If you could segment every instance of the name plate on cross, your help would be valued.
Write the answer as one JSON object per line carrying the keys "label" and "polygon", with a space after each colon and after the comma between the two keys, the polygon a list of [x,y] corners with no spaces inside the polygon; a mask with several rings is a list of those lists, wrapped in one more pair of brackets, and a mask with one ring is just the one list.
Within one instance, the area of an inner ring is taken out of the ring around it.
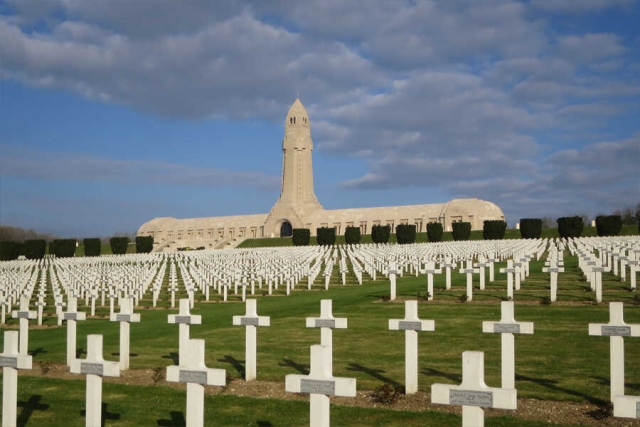
{"label": "name plate on cross", "polygon": [[422,323],[418,321],[399,321],[398,324],[398,329],[401,330],[408,330],[421,331],[422,329]]}
{"label": "name plate on cross", "polygon": [[335,328],[335,320],[333,319],[315,319],[315,327],[320,327]]}
{"label": "name plate on cross", "polygon": [[103,365],[98,363],[90,363],[82,362],[80,366],[80,373],[83,374],[91,374],[101,376],[103,375]]}
{"label": "name plate on cross", "polygon": [[64,320],[77,320],[77,313],[64,313]]}
{"label": "name plate on cross", "polygon": [[520,333],[520,325],[518,324],[506,324],[496,323],[494,326],[494,332],[497,333]]}
{"label": "name plate on cross", "polygon": [[245,317],[240,319],[240,325],[249,326],[258,326],[259,324],[259,319],[257,318],[249,318]]}
{"label": "name plate on cross", "polygon": [[179,377],[179,382],[191,383],[195,383],[203,385],[207,385],[207,373],[202,371],[180,370]]}
{"label": "name plate on cross", "polygon": [[493,392],[477,391],[455,390],[451,389],[450,392],[450,404],[466,406],[475,406],[487,408],[493,407]]}
{"label": "name plate on cross", "polygon": [[638,402],[636,402],[636,419],[640,419],[640,401]]}
{"label": "name plate on cross", "polygon": [[10,357],[0,356],[0,367],[18,368],[17,367],[17,358],[15,357]]}
{"label": "name plate on cross", "polygon": [[331,396],[335,395],[335,381],[318,380],[300,379],[300,393],[321,394]]}
{"label": "name plate on cross", "polygon": [[176,315],[175,318],[175,323],[178,324],[190,324],[191,318],[190,316],[184,316]]}
{"label": "name plate on cross", "polygon": [[119,322],[130,322],[131,320],[131,316],[128,314],[116,314],[116,321]]}
{"label": "name plate on cross", "polygon": [[29,317],[29,312],[25,311],[21,311],[17,312],[17,318],[20,319],[28,319]]}
{"label": "name plate on cross", "polygon": [[601,328],[601,334],[604,336],[631,336],[631,328],[628,326],[607,326],[603,325]]}

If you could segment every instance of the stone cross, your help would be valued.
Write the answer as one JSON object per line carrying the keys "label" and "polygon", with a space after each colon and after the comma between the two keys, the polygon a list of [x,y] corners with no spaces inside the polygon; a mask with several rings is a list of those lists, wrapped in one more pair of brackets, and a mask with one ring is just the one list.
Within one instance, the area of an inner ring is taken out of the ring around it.
{"label": "stone cross", "polygon": [[507,260],[507,268],[503,268],[499,269],[500,273],[506,273],[507,275],[507,297],[511,299],[513,299],[513,275],[517,272],[513,265],[513,260]]}
{"label": "stone cross", "polygon": [[479,270],[479,275],[480,279],[479,284],[479,289],[481,290],[485,290],[485,268],[490,266],[491,264],[490,262],[486,261],[485,257],[481,255],[478,257],[478,261],[475,265]]}
{"label": "stone cross", "polygon": [[43,297],[39,296],[35,304],[37,307],[37,323],[40,327],[42,325],[43,317],[43,307],[47,305],[46,304]]}
{"label": "stone cross", "polygon": [[190,303],[189,299],[179,299],[179,314],[175,315],[168,315],[168,324],[179,324],[179,361],[183,361],[187,354],[187,346],[190,334],[189,332],[190,324],[201,324],[201,315],[192,315],[190,312]]}
{"label": "stone cross", "polygon": [[434,274],[441,274],[443,270],[435,268],[435,263],[432,261],[428,261],[425,266],[425,269],[420,272],[427,275],[427,296],[429,301],[433,300],[434,296],[434,292],[433,277]]}
{"label": "stone cross", "polygon": [[17,331],[5,331],[4,336],[4,349],[0,356],[0,365],[3,369],[2,396],[2,426],[17,426],[17,421],[18,369],[32,369],[32,356],[20,353],[18,350],[19,334]]}
{"label": "stone cross", "polygon": [[356,397],[356,379],[352,378],[347,378],[333,377],[332,372],[332,366],[328,364],[327,357],[329,350],[321,345],[313,345],[310,350],[311,356],[310,371],[309,375],[304,375],[290,374],[285,376],[285,387],[286,391],[296,393],[306,393],[310,394],[310,427],[330,427],[330,396]]}
{"label": "stone cross", "polygon": [[20,354],[25,355],[28,353],[29,319],[36,319],[37,315],[36,311],[29,311],[29,296],[22,296],[20,299],[20,309],[16,311],[12,311],[12,317],[19,318],[19,348]]}
{"label": "stone cross", "polygon": [[450,405],[462,405],[462,427],[484,427],[484,408],[493,408],[515,410],[517,406],[517,391],[513,389],[490,388],[486,385],[484,379],[484,352],[465,351],[462,355],[463,361],[463,382],[458,386],[447,384],[432,384],[431,389],[431,397],[432,403]]}
{"label": "stone cross", "polygon": [[320,317],[315,318],[311,317],[306,318],[306,328],[321,328],[321,345],[329,348],[328,356],[329,358],[328,362],[332,367],[332,356],[333,352],[332,339],[332,329],[347,329],[347,318],[334,318],[332,312],[332,299],[323,299],[321,302],[321,312]]}
{"label": "stone cross", "polygon": [[226,370],[222,369],[214,369],[205,367],[205,341],[201,339],[192,339],[188,341],[186,353],[187,357],[180,359],[180,365],[168,366],[166,378],[170,382],[176,382],[187,383],[187,388],[186,427],[204,427],[204,385],[222,386],[226,386]]}
{"label": "stone cross", "polygon": [[120,301],[120,312],[112,314],[109,321],[120,322],[120,360],[119,362],[120,370],[127,370],[129,367],[130,341],[130,322],[140,322],[140,314],[136,313],[133,313],[133,299],[129,298],[122,298]]}
{"label": "stone cross", "polygon": [[606,324],[589,324],[589,336],[610,336],[610,373],[611,389],[610,396],[612,403],[616,395],[624,395],[624,337],[640,337],[640,324],[626,324],[623,319],[623,303],[619,302],[612,302],[609,304],[610,312],[610,321]]}
{"label": "stone cross", "polygon": [[445,267],[445,275],[446,289],[449,290],[451,289],[451,269],[456,267],[456,263],[452,261],[450,257],[445,257],[445,262],[440,265],[441,268]]}
{"label": "stone cross", "polygon": [[62,313],[62,319],[67,321],[67,365],[71,366],[72,361],[76,359],[76,334],[77,326],[76,322],[86,320],[86,313],[77,311],[77,298],[70,296],[68,299],[68,304],[67,311]]}
{"label": "stone cross", "polygon": [[479,270],[472,267],[472,263],[469,259],[466,263],[466,268],[459,269],[459,273],[466,273],[467,277],[466,284],[466,293],[468,301],[472,301],[473,296],[472,275],[479,272]]}
{"label": "stone cross", "polygon": [[257,311],[257,300],[253,299],[246,299],[246,314],[243,316],[233,316],[233,325],[238,326],[246,326],[246,338],[245,361],[245,381],[251,381],[256,379],[257,339],[257,326],[270,326],[270,317],[266,316],[258,316]]}
{"label": "stone cross", "polygon": [[395,263],[391,262],[388,269],[387,273],[389,278],[390,284],[390,300],[392,301],[396,299],[396,277],[398,273],[398,271]]}
{"label": "stone cross", "polygon": [[415,394],[418,390],[418,331],[435,331],[435,322],[432,320],[422,320],[418,318],[418,303],[414,300],[409,301],[405,301],[405,315],[404,319],[389,319],[389,330],[405,330],[405,390],[406,394]]}
{"label": "stone cross", "polygon": [[535,325],[531,322],[517,322],[514,317],[514,301],[503,301],[501,304],[501,318],[499,322],[489,321],[484,321],[482,326],[484,333],[501,333],[502,363],[502,383],[501,387],[504,389],[515,389],[515,346],[514,333],[521,334],[533,334]]}
{"label": "stone cross", "polygon": [[550,273],[550,291],[551,293],[550,298],[551,302],[555,302],[557,299],[558,275],[559,272],[564,272],[564,267],[557,266],[554,259],[549,267],[543,267],[541,271]]}
{"label": "stone cross", "polygon": [[9,307],[9,303],[6,299],[6,297],[0,294],[0,324],[5,324],[6,320],[6,311],[8,305]]}
{"label": "stone cross", "polygon": [[71,373],[82,374],[86,374],[86,427],[94,427],[102,425],[102,377],[120,377],[120,371],[118,362],[106,361],[103,358],[103,335],[87,335],[87,359],[75,359],[71,364],[70,369]]}

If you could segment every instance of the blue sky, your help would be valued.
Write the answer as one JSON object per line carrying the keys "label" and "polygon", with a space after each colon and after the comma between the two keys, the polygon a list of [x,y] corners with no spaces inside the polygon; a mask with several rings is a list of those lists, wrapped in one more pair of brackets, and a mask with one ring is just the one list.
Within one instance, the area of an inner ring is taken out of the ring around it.
{"label": "blue sky", "polygon": [[298,93],[309,112],[314,143],[315,192],[325,208],[437,203],[460,197],[478,197],[501,205],[511,226],[524,217],[607,214],[640,202],[640,7],[636,0],[341,1],[337,0],[284,1],[60,0],[8,0],[0,3],[0,224],[32,228],[65,236],[105,236],[133,231],[155,216],[194,217],[268,212],[279,195],[284,117]]}

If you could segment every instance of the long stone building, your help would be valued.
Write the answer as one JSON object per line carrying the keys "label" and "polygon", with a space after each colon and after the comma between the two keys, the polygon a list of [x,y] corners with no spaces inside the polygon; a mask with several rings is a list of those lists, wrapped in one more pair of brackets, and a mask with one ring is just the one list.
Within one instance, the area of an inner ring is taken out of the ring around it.
{"label": "long stone building", "polygon": [[138,231],[139,236],[154,236],[154,250],[169,250],[185,246],[195,247],[218,248],[248,238],[291,236],[292,228],[308,228],[314,236],[317,227],[335,227],[338,235],[343,234],[347,226],[358,226],[363,234],[370,234],[373,225],[390,225],[393,231],[398,224],[415,224],[418,232],[426,231],[426,224],[430,222],[441,222],[446,230],[450,230],[453,222],[470,222],[472,229],[482,229],[484,220],[505,220],[504,214],[498,206],[490,202],[478,199],[456,199],[440,204],[434,204],[328,210],[323,209],[314,192],[312,161],[313,144],[308,114],[300,100],[296,99],[288,111],[285,123],[285,132],[282,145],[283,159],[281,194],[269,213],[263,214],[181,219],[169,217],[156,218],[142,225]]}

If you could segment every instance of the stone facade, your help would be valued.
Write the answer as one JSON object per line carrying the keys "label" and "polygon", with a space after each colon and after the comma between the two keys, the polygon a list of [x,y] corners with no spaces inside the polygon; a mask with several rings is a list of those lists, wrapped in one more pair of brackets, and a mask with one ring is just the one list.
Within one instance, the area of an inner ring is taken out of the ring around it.
{"label": "stone facade", "polygon": [[342,236],[347,226],[358,226],[363,234],[370,234],[374,225],[390,225],[393,231],[398,224],[415,224],[418,232],[426,232],[426,224],[430,222],[441,222],[446,230],[450,230],[452,222],[470,222],[473,230],[482,229],[484,220],[505,220],[503,212],[496,204],[478,199],[456,199],[440,204],[435,204],[329,210],[324,210],[315,195],[313,181],[312,158],[313,145],[308,114],[301,101],[297,98],[287,113],[285,124],[285,133],[282,144],[283,160],[282,183],[280,196],[268,214],[183,219],[167,218],[156,218],[142,225],[138,231],[139,236],[153,235],[157,250],[182,246],[214,248],[222,247],[230,242],[251,238],[289,236],[293,228],[309,228],[313,235],[318,227],[336,227],[336,233]]}

